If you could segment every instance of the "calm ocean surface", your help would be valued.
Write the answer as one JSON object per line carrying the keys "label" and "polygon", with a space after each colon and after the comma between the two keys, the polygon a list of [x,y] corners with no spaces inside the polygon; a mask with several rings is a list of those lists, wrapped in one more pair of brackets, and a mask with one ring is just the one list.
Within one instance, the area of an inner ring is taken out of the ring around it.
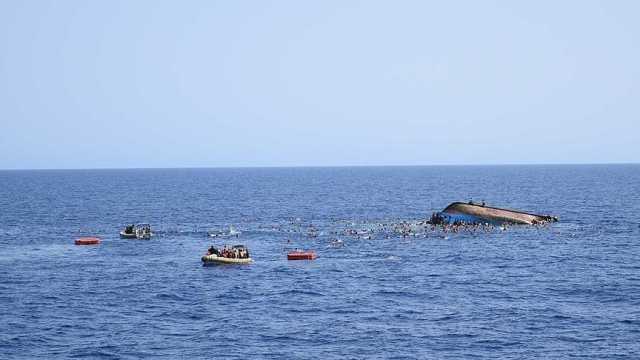
{"label": "calm ocean surface", "polygon": [[[640,165],[591,166],[519,166],[124,170],[48,171],[0,171],[0,358],[222,358],[504,358],[637,358],[640,353]],[[348,228],[369,229],[380,224],[423,220],[452,202],[472,198],[493,205],[558,215],[560,222],[545,228],[512,227],[506,231],[448,234],[429,232],[406,238],[390,232],[375,233],[370,240],[332,233]],[[203,267],[199,258],[210,244],[247,243],[256,262],[249,266]],[[130,222],[150,222],[158,234],[150,241],[118,239],[118,230]],[[284,254],[288,247],[316,248],[319,258],[311,262],[287,262]],[[242,232],[239,238],[226,241],[207,237],[208,230],[227,230],[230,224]],[[74,238],[93,235],[103,238],[100,246],[73,246]],[[305,236],[310,224],[321,232],[315,239]],[[344,240],[342,249],[327,246],[334,237]]]}

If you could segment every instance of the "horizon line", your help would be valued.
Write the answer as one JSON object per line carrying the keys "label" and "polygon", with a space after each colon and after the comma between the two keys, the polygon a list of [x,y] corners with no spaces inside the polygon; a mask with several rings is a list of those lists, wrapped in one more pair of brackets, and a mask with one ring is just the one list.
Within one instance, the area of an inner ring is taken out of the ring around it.
{"label": "horizon line", "polygon": [[221,166],[193,166],[145,167],[106,167],[84,168],[77,167],[61,168],[1,168],[0,171],[63,171],[86,170],[160,170],[215,169],[274,169],[319,168],[371,168],[394,167],[472,167],[495,166],[583,166],[622,165],[640,165],[640,162],[600,162],[588,163],[503,163],[465,164],[392,164],[370,165],[289,165],[285,166],[281,165],[277,165]]}

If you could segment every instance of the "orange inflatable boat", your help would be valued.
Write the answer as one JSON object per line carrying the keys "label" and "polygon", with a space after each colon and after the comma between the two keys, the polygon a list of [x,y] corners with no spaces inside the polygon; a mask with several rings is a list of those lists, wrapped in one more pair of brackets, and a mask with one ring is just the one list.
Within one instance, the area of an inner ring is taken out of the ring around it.
{"label": "orange inflatable boat", "polygon": [[75,245],[96,245],[100,243],[100,239],[95,237],[82,237],[84,238],[79,238],[75,240]]}
{"label": "orange inflatable boat", "polygon": [[290,260],[313,260],[317,258],[316,252],[312,251],[292,251],[287,254],[287,259]]}

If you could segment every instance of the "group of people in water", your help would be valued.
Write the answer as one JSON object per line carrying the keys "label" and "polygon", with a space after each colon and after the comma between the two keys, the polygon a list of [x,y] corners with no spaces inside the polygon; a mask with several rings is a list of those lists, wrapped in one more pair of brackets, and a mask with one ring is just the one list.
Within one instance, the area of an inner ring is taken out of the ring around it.
{"label": "group of people in water", "polygon": [[[279,233],[287,237],[287,245],[291,243],[291,238],[310,239],[327,237],[329,242],[328,247],[341,247],[345,243],[340,239],[349,238],[363,240],[405,238],[418,238],[441,237],[451,233],[462,233],[472,235],[506,230],[511,226],[506,223],[495,223],[479,221],[473,218],[465,219],[450,217],[446,214],[435,212],[429,217],[423,220],[408,220],[373,222],[358,222],[350,220],[335,220],[321,224],[308,222],[296,217],[284,222],[260,226],[257,231],[262,232]],[[216,249],[212,246],[208,251],[222,257],[237,258],[248,257],[247,251],[230,248]],[[546,226],[547,223],[534,223],[534,227]],[[473,205],[486,206],[484,200],[480,204]]]}
{"label": "group of people in water", "polygon": [[427,237],[433,234],[466,231],[470,233],[494,231],[498,227],[502,230],[506,230],[506,225],[498,225],[487,223],[456,221],[450,222],[438,213],[434,213],[429,219],[414,221],[398,221],[367,223],[368,222],[358,224],[352,221],[338,221],[325,230],[320,230],[317,225],[305,224],[299,219],[291,220],[288,226],[284,224],[272,225],[265,229],[270,232],[276,232],[288,234],[293,233],[302,238],[315,238],[319,236],[328,236],[332,239],[346,237],[364,240],[415,237]]}
{"label": "group of people in water", "polygon": [[215,255],[221,257],[237,259],[243,259],[250,258],[249,252],[246,247],[228,247],[226,244],[222,249],[218,249],[212,245],[207,252],[208,255]]}
{"label": "group of people in water", "polygon": [[[503,232],[511,226],[507,223],[496,223],[468,220],[445,218],[441,213],[433,213],[429,219],[414,221],[406,221],[375,223],[366,223],[358,225],[354,223],[349,223],[347,227],[329,232],[329,235],[336,236],[344,236],[363,240],[376,239],[381,239],[419,237],[424,237],[439,236],[449,233],[466,233],[471,235],[481,233],[490,233],[498,230]],[[546,222],[532,224],[536,227],[544,227],[549,225]]]}

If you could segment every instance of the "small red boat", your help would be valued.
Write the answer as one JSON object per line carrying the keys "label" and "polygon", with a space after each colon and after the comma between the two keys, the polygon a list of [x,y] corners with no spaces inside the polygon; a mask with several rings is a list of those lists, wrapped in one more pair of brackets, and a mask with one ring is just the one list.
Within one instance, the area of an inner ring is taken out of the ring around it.
{"label": "small red boat", "polygon": [[292,251],[287,254],[287,259],[290,260],[313,260],[317,258],[316,252],[312,251]]}
{"label": "small red boat", "polygon": [[100,239],[95,237],[83,237],[85,238],[80,238],[75,240],[75,245],[96,245],[100,243]]}

